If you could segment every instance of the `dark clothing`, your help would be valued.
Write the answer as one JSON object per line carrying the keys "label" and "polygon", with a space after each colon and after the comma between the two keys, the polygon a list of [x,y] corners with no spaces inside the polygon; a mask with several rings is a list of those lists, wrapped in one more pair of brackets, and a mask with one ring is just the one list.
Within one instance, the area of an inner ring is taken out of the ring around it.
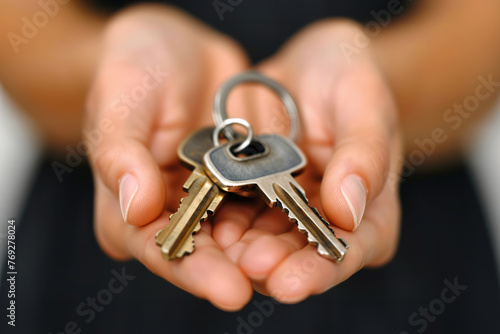
{"label": "dark clothing", "polygon": [[[91,172],[85,165],[66,175],[63,183],[58,183],[48,158],[41,163],[17,236],[16,328],[8,333],[60,333],[73,320],[84,333],[166,333],[170,334],[237,333],[382,333],[415,333],[426,327],[425,333],[500,333],[500,295],[491,246],[484,218],[466,167],[462,165],[437,174],[413,176],[402,184],[403,223],[399,250],[394,260],[384,268],[375,270],[364,269],[345,282],[325,293],[295,305],[281,305],[273,303],[270,298],[255,293],[254,300],[239,313],[223,312],[162,280],[135,261],[120,263],[108,259],[97,246],[93,232],[92,217],[93,192]],[[1,308],[5,313],[7,287],[2,283]],[[96,298],[98,311],[92,311],[88,298]],[[110,280],[123,275],[123,282],[115,280],[110,288]],[[7,327],[5,318],[1,325]]]}
{"label": "dark clothing", "polygon": [[[402,184],[403,223],[399,250],[394,260],[384,268],[375,270],[364,269],[345,282],[325,293],[295,305],[278,305],[265,296],[255,294],[253,301],[240,312],[226,313],[184,292],[152,274],[137,261],[119,263],[106,258],[96,243],[92,226],[93,189],[90,169],[85,165],[66,175],[63,183],[59,183],[51,167],[52,158],[45,158],[41,163],[17,233],[16,329],[6,325],[5,315],[2,324],[13,333],[57,333],[61,332],[88,333],[170,333],[174,334],[233,333],[382,333],[500,333],[500,293],[491,244],[485,220],[466,166],[460,165],[448,170],[426,175],[413,175]],[[366,22],[375,19],[377,13],[388,8],[388,1],[297,1],[271,0],[233,1],[232,11],[226,11],[221,20],[211,1],[171,1],[220,30],[236,38],[247,50],[255,62],[270,55],[288,38],[307,24],[324,17],[345,16]],[[127,2],[108,0],[103,3],[109,10],[115,10]],[[6,312],[7,286],[2,283],[1,308]],[[404,1],[402,7],[409,7],[409,1]]]}
{"label": "dark clothing", "polygon": [[[227,0],[223,1],[205,0],[176,0],[172,1],[162,1],[183,9],[218,30],[234,38],[244,47],[253,61],[257,62],[271,55],[289,38],[305,26],[323,18],[342,17],[350,18],[362,22],[368,22],[373,21],[385,25],[401,17],[415,1],[409,0],[334,0],[311,0],[303,1],[281,0]],[[126,0],[87,0],[92,2],[97,6],[109,11],[114,11],[132,3],[137,3],[142,1]],[[221,3],[226,3],[228,7],[215,6]]]}

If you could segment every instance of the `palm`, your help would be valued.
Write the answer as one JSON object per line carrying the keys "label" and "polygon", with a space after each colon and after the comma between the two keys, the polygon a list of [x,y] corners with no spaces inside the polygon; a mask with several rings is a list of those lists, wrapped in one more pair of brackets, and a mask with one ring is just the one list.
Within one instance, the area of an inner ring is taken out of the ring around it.
{"label": "palm", "polygon": [[[234,261],[252,281],[254,288],[283,302],[297,302],[313,294],[320,293],[346,279],[365,265],[380,265],[388,261],[394,253],[399,229],[399,206],[395,176],[398,172],[399,137],[391,129],[390,121],[395,111],[389,92],[370,58],[361,58],[358,63],[348,66],[339,54],[325,48],[324,42],[331,43],[328,38],[317,38],[321,35],[331,36],[336,28],[326,25],[303,33],[279,54],[259,66],[259,70],[285,84],[296,99],[301,113],[302,133],[299,143],[309,160],[307,170],[297,180],[305,191],[311,205],[317,207],[332,225],[338,237],[344,238],[350,245],[345,261],[338,264],[319,256],[314,246],[308,245],[307,240],[278,208],[271,209],[254,202],[235,200],[224,206],[214,220],[212,236],[228,257]],[[367,171],[373,193],[366,206],[361,224],[355,232],[350,232],[353,227],[353,215],[341,192],[340,181],[351,170]],[[282,107],[277,100],[262,91],[254,91],[254,122],[258,130],[286,133]],[[385,182],[388,173],[392,175],[392,182]]]}
{"label": "palm", "polygon": [[[106,253],[117,259],[137,258],[154,273],[225,310],[237,310],[249,301],[254,287],[285,302],[295,302],[321,292],[345,279],[367,264],[381,264],[392,256],[397,238],[398,211],[397,194],[384,182],[388,173],[398,174],[399,142],[394,130],[394,107],[389,94],[369,55],[353,66],[345,66],[330,46],[340,44],[330,37],[342,38],[349,29],[342,29],[342,24],[320,24],[301,33],[277,55],[258,67],[261,72],[284,84],[295,98],[301,111],[302,138],[298,141],[309,159],[307,170],[298,180],[313,205],[323,211],[326,218],[334,224],[337,235],[348,241],[351,246],[344,261],[339,265],[318,256],[316,251],[278,209],[266,208],[263,200],[234,197],[228,199],[211,223],[205,222],[195,240],[196,252],[180,261],[165,261],[155,243],[155,233],[168,224],[168,216],[178,208],[184,182],[189,174],[177,163],[176,148],[189,132],[211,123],[209,109],[214,93],[223,81],[247,68],[248,62],[239,47],[174,9],[147,7],[123,15],[111,25],[103,57],[89,100],[88,126],[93,130],[103,121],[111,119],[116,127],[90,154],[96,183],[95,208],[95,230],[98,241]],[[228,105],[230,116],[246,118],[258,132],[287,133],[281,104],[268,93],[257,89],[232,93]],[[128,117],[122,118],[109,108],[120,94],[129,93],[143,82],[145,65],[159,67],[170,75],[159,87],[150,93]],[[349,174],[362,176],[369,192],[362,195],[367,206],[362,225],[354,232],[349,232],[357,223],[340,191],[340,181]],[[128,34],[124,32],[137,31],[145,36],[146,44],[129,45]],[[132,50],[123,62],[123,50]]]}

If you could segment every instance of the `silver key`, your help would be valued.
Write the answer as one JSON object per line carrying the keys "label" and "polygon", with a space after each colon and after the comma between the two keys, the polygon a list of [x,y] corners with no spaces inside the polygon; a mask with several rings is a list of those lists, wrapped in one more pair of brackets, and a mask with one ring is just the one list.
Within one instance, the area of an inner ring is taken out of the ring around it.
{"label": "silver key", "polygon": [[205,128],[191,134],[188,138],[181,143],[178,150],[178,155],[182,164],[193,171],[183,186],[184,191],[188,192],[188,195],[182,199],[180,206],[176,212],[170,216],[170,223],[163,229],[157,232],[156,237],[156,244],[160,246],[163,257],[168,260],[175,260],[193,252],[194,248],[194,241],[193,234],[197,233],[201,227],[200,223],[206,220],[209,214],[213,214],[220,205],[224,198],[226,193],[217,186],[212,181],[205,173],[205,168],[202,162],[203,154],[213,147],[212,136],[214,128]]}
{"label": "silver key", "polygon": [[209,150],[204,157],[206,172],[219,187],[227,192],[257,191],[264,199],[270,207],[278,206],[287,214],[290,220],[296,222],[299,231],[306,234],[310,243],[316,246],[319,254],[337,262],[342,261],[349,245],[342,239],[336,237],[328,222],[323,219],[317,210],[309,205],[303,189],[293,177],[302,171],[307,164],[305,156],[293,142],[279,135],[262,135],[256,137],[246,149],[238,154],[234,153],[239,142],[232,141]]}

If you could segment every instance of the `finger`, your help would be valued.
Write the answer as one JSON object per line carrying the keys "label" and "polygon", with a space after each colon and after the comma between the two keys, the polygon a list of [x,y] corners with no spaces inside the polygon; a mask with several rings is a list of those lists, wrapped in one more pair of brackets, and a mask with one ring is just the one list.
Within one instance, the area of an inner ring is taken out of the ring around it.
{"label": "finger", "polygon": [[265,234],[257,238],[248,245],[238,260],[238,264],[252,281],[261,281],[268,277],[270,274],[279,264],[282,261],[292,253],[303,248],[307,243],[307,239],[296,229],[280,235]]}
{"label": "finger", "polygon": [[[147,142],[156,112],[153,107],[151,97],[145,97],[151,101],[143,101],[140,106],[136,104],[134,109],[124,109],[124,114],[118,114],[111,106],[115,95],[110,92],[101,92],[103,96],[96,107],[97,111],[95,121],[89,131],[100,131],[96,128],[100,123],[109,122],[112,126],[112,130],[102,135],[102,139],[91,147],[91,160],[95,174],[103,183],[119,200],[122,215],[125,222],[137,225],[142,225],[148,223],[158,216],[161,212],[165,198],[165,191],[161,177],[159,166],[150,153]],[[140,82],[140,70],[122,71],[128,78],[127,82],[119,83],[115,82],[111,83],[118,92],[131,92]],[[106,77],[110,75],[109,72],[102,75]]]}
{"label": "finger", "polygon": [[261,236],[266,235],[276,235],[285,233],[296,226],[289,222],[287,216],[277,208],[269,209],[260,198],[258,198],[250,202],[246,199],[241,199],[235,207],[229,203],[223,207],[217,215],[215,220],[213,234],[214,239],[225,252],[227,256],[235,262],[239,261],[240,255],[244,253],[251,242]]}
{"label": "finger", "polygon": [[[375,64],[366,56],[360,57],[352,65],[344,64],[342,55],[327,45],[317,53],[305,52],[303,48],[293,48],[260,65],[261,69],[269,75],[284,83],[296,99],[301,115],[303,145],[307,146],[312,166],[320,174],[324,174],[321,191],[323,208],[327,217],[336,225],[344,229],[353,230],[360,224],[366,205],[379,194],[386,180],[391,157],[390,146],[393,139],[396,114],[395,105],[389,90]],[[287,71],[283,64],[294,65],[294,71]],[[308,62],[296,62],[305,57]]]}
{"label": "finger", "polygon": [[[294,303],[304,299],[311,295],[320,293],[338,284],[356,272],[364,266],[379,266],[388,262],[395,253],[399,232],[400,211],[397,198],[394,194],[394,189],[387,182],[383,191],[371,204],[365,215],[363,223],[356,232],[348,232],[340,230],[336,230],[337,237],[341,237],[348,241],[350,245],[349,250],[343,262],[337,263],[319,256],[315,247],[307,244],[305,237],[294,229],[287,233],[277,236],[266,234],[247,238],[247,245],[239,257],[238,264],[243,270],[254,282],[254,287],[262,293],[269,294],[283,302]],[[398,168],[396,162],[393,168]]]}
{"label": "finger", "polygon": [[290,230],[293,225],[288,220],[281,210],[277,209],[269,209],[264,202],[259,198],[252,199],[233,197],[226,202],[223,207],[219,210],[214,219],[212,236],[223,250],[241,240],[245,233],[250,229],[264,231],[273,234],[279,234]]}
{"label": "finger", "polygon": [[[252,226],[252,231],[262,229],[266,234],[252,238],[245,238],[247,247],[243,250],[241,255],[238,260],[240,266],[252,280],[259,281],[267,277],[279,264],[285,258],[295,251],[301,249],[307,245],[307,237],[299,231],[296,224],[289,221],[286,215],[277,208],[272,210],[267,210],[265,213],[258,217]],[[315,202],[316,196],[311,198],[311,203]]]}
{"label": "finger", "polygon": [[386,262],[393,256],[397,243],[399,214],[398,210],[388,209],[388,198],[393,196],[385,189],[383,194],[374,201],[372,205],[376,206],[376,210],[369,210],[362,225],[354,232],[336,231],[337,235],[348,241],[350,245],[348,253],[341,263],[336,263],[320,256],[315,247],[309,245],[297,251],[288,245],[287,250],[290,254],[284,254],[284,245],[280,251],[283,258],[270,273],[264,284],[266,291],[279,301],[285,303],[296,303],[303,300],[312,295],[319,294],[335,286],[354,274],[364,266],[369,264],[380,265]]}
{"label": "finger", "polygon": [[[287,257],[293,252],[301,249],[307,245],[307,239],[305,235],[298,231],[297,225],[289,221],[287,215],[277,208],[271,210],[267,210],[257,217],[250,230],[245,233],[240,243],[244,245],[238,249],[240,253],[236,258],[239,265],[254,282],[261,282]],[[259,289],[263,289],[263,285],[259,285]]]}
{"label": "finger", "polygon": [[239,241],[247,230],[248,230],[256,216],[264,209],[265,205],[259,198],[252,199],[236,197],[232,197],[225,202],[214,218],[214,221],[212,231],[212,237],[223,250]]}
{"label": "finger", "polygon": [[[168,43],[153,33],[144,44],[136,43],[136,38],[123,38],[123,31],[131,27],[118,22],[110,28],[105,39],[104,57],[99,66],[89,99],[88,112],[91,120],[86,131],[99,138],[91,144],[91,161],[95,175],[119,200],[123,220],[131,224],[140,226],[149,223],[161,214],[165,201],[165,187],[162,181],[158,160],[151,148],[158,139],[152,135],[162,129],[169,133],[169,144],[175,147],[192,124],[189,120],[190,111],[195,109],[193,99],[185,100],[186,95],[190,90],[192,81],[196,79],[189,75],[178,75],[187,64],[179,60],[177,56],[165,56],[164,51]],[[175,161],[175,150],[163,148],[162,162]],[[168,114],[161,119],[158,114]],[[163,113],[165,107],[169,109]]]}
{"label": "finger", "polygon": [[274,235],[278,235],[289,231],[297,227],[295,224],[289,221],[288,216],[282,210],[277,207],[265,210],[258,216],[256,218],[251,227],[252,229],[257,230],[261,230],[269,233]]}
{"label": "finger", "polygon": [[103,251],[110,257],[116,260],[121,261],[131,259],[132,257],[125,245],[125,236],[126,224],[123,223],[123,219],[120,210],[119,205],[113,193],[98,179],[95,181],[94,218],[94,230],[97,242]]}
{"label": "finger", "polygon": [[242,308],[250,299],[252,295],[252,288],[250,282],[236,265],[228,259],[209,235],[203,231],[195,235],[195,251],[190,255],[175,261],[167,261],[162,258],[161,253],[154,240],[156,232],[166,224],[168,220],[166,212],[161,218],[149,225],[142,227],[129,226],[128,233],[128,243],[129,251],[149,269],[154,273],[181,288],[201,298],[206,299],[219,308],[228,311],[235,311]]}
{"label": "finger", "polygon": [[383,188],[387,178],[391,159],[395,158],[391,146],[394,140],[395,107],[388,89],[381,80],[379,74],[369,66],[361,66],[350,74],[339,78],[339,85],[335,90],[328,106],[335,138],[334,149],[333,153],[326,168],[321,190],[323,208],[327,217],[336,225],[347,230],[354,230],[359,226],[368,203],[377,197]]}
{"label": "finger", "polygon": [[112,193],[102,185],[97,185],[104,187],[104,191],[98,193],[101,198],[96,198],[96,213],[108,217],[106,224],[95,224],[96,237],[101,247],[108,255],[117,260],[124,260],[135,257],[146,265],[150,270],[179,287],[201,298],[207,299],[219,308],[230,311],[237,310],[246,304],[250,298],[252,293],[251,285],[239,269],[224,255],[220,249],[210,237],[205,228],[195,236],[195,243],[196,247],[194,253],[178,261],[167,261],[162,258],[160,250],[156,245],[154,239],[156,232],[166,225],[169,213],[164,213],[160,219],[146,226],[138,227],[123,224],[113,205],[118,205]]}

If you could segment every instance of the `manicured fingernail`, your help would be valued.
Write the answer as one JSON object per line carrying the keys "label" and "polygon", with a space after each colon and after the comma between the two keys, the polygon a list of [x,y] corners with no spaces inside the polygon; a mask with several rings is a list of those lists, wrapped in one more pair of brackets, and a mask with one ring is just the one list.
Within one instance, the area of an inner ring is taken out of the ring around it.
{"label": "manicured fingernail", "polygon": [[354,225],[353,231],[358,227],[360,223],[365,210],[367,197],[367,191],[365,187],[363,182],[359,176],[355,175],[347,175],[343,180],[341,186],[341,190],[344,197],[348,205],[353,217]]}
{"label": "manicured fingernail", "polygon": [[137,178],[130,174],[125,174],[119,181],[119,198],[120,206],[123,218],[125,222],[127,222],[128,214],[129,209],[132,201],[138,189],[138,183]]}

